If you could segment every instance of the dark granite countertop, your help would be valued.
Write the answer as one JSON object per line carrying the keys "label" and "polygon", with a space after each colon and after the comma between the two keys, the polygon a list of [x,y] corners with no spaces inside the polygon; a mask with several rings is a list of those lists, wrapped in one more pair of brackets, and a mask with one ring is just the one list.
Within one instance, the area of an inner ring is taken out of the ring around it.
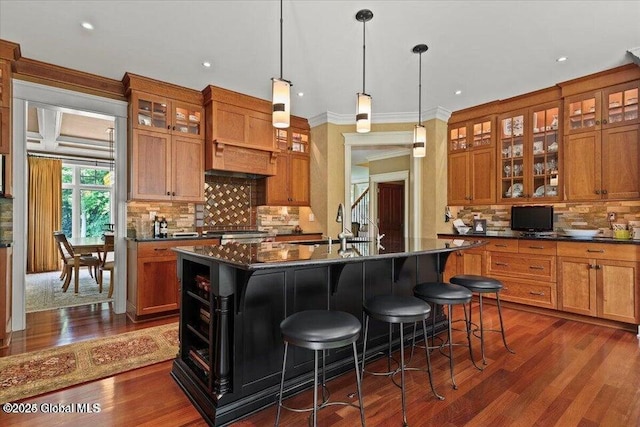
{"label": "dark granite countertop", "polygon": [[220,236],[214,236],[210,235],[208,236],[190,236],[172,237],[170,236],[166,238],[134,238],[128,237],[127,240],[138,242],[157,242],[174,241],[191,240],[195,241],[199,240],[214,239]]}
{"label": "dark granite countertop", "polygon": [[231,242],[224,245],[206,246],[184,246],[173,248],[176,252],[213,260],[249,270],[307,265],[350,263],[389,258],[400,258],[418,255],[445,253],[485,245],[480,241],[464,241],[455,239],[446,241],[441,239],[405,239],[405,249],[397,250],[390,250],[378,248],[376,242],[370,241],[347,243],[345,250],[341,250],[339,241],[334,240],[330,246],[326,241],[246,243]]}
{"label": "dark granite countertop", "polygon": [[605,237],[581,238],[572,237],[564,235],[561,232],[541,235],[522,235],[517,232],[489,232],[485,234],[479,234],[471,233],[467,234],[445,233],[438,234],[439,238],[451,239],[460,238],[471,238],[475,239],[490,238],[518,239],[521,240],[546,240],[568,242],[588,243],[586,242],[597,243],[620,244],[633,244],[640,245],[640,240],[636,239],[617,239]]}
{"label": "dark granite countertop", "polygon": [[12,241],[0,241],[0,248],[2,248],[11,247],[13,243]]}

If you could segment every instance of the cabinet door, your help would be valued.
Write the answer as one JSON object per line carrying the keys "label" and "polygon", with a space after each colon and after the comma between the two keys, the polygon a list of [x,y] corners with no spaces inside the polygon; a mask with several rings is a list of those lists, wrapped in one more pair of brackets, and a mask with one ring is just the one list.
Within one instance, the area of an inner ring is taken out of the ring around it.
{"label": "cabinet door", "polygon": [[598,316],[603,318],[636,324],[640,323],[640,311],[638,290],[640,289],[638,282],[640,263],[621,261],[597,260],[597,278],[598,282],[597,297],[598,304],[597,309]]}
{"label": "cabinet door", "polygon": [[499,144],[501,159],[497,172],[501,177],[498,188],[500,201],[506,202],[522,200],[526,196],[524,175],[525,173],[525,151],[527,147],[525,145],[525,131],[529,128],[527,115],[525,111],[517,111],[499,117],[498,123]]}
{"label": "cabinet door", "polygon": [[279,153],[276,160],[276,175],[266,178],[267,182],[266,195],[266,201],[268,205],[288,205],[290,196],[289,186],[290,178],[290,166],[289,168],[290,156],[285,152],[283,153]]}
{"label": "cabinet door", "polygon": [[602,197],[606,199],[640,199],[640,133],[638,125],[624,126],[609,128],[602,131],[602,185],[601,189]]}
{"label": "cabinet door", "polygon": [[561,144],[559,130],[559,124],[561,120],[559,102],[532,108],[531,113],[530,131],[533,137],[528,140],[530,145],[527,149],[527,162],[525,166],[525,192],[530,199],[560,199],[562,194],[561,172],[560,164]]}
{"label": "cabinet door", "polygon": [[565,135],[601,129],[601,92],[597,91],[568,97],[565,100]]}
{"label": "cabinet door", "polygon": [[640,80],[610,87],[603,91],[603,128],[608,128],[616,126],[621,126],[640,123],[640,119],[638,113],[638,97],[640,90]]}
{"label": "cabinet door", "polygon": [[468,189],[469,178],[470,174],[468,161],[469,157],[468,152],[464,151],[448,155],[448,205],[465,205],[469,203],[470,193]]}
{"label": "cabinet door", "polygon": [[174,201],[183,201],[204,202],[204,152],[203,141],[199,139],[173,136],[171,143],[172,147],[171,166],[172,170],[171,191],[171,196]]}
{"label": "cabinet door", "polygon": [[212,102],[212,123],[207,125],[208,128],[213,130],[212,135],[212,140],[227,143],[244,144],[246,140],[245,117],[246,111],[239,107],[218,102]]}
{"label": "cabinet door", "polygon": [[466,124],[450,125],[449,128],[449,139],[448,150],[450,153],[462,151],[467,149],[468,144],[467,139],[467,128]]}
{"label": "cabinet door", "polygon": [[133,91],[131,98],[131,118],[133,127],[143,130],[152,130],[158,132],[169,133],[171,129],[171,120],[169,113],[171,107],[169,101],[165,98],[152,95],[140,92]]}
{"label": "cabinet door", "polygon": [[473,150],[469,152],[471,171],[471,180],[468,185],[472,189],[470,201],[475,204],[488,204],[495,203],[495,150],[492,148],[481,150]]}
{"label": "cabinet door", "polygon": [[601,174],[601,146],[600,142],[601,132],[587,132],[579,134],[573,134],[566,136],[564,146],[564,167],[565,195],[567,200],[601,200],[602,181]]}
{"label": "cabinet door", "polygon": [[11,150],[11,144],[10,119],[10,108],[0,108],[0,154],[10,154]]}
{"label": "cabinet door", "polygon": [[574,258],[564,257],[558,257],[558,308],[561,310],[591,316],[597,316],[596,295],[596,278],[595,259]]}
{"label": "cabinet door", "polygon": [[199,138],[204,138],[204,128],[203,123],[204,113],[204,109],[200,106],[176,102],[172,102],[172,132],[176,133],[183,136]]}
{"label": "cabinet door", "polygon": [[152,258],[138,258],[138,273],[137,284],[138,288],[136,314],[140,316],[150,314],[176,310],[179,308],[179,296],[178,292],[179,286],[177,275],[176,260],[176,255]]}
{"label": "cabinet door", "polygon": [[308,206],[310,203],[310,160],[309,155],[303,154],[296,154],[292,152],[290,155],[290,167],[289,180],[290,196],[292,204],[300,206]]}
{"label": "cabinet door", "polygon": [[146,200],[170,200],[171,182],[171,160],[169,156],[170,135],[161,133],[134,129],[133,133],[130,166],[131,177],[130,182],[130,198]]}
{"label": "cabinet door", "polygon": [[469,147],[473,149],[482,148],[486,148],[494,145],[495,136],[494,127],[492,126],[493,118],[484,118],[472,122],[470,126],[472,132],[471,141],[471,147]]}

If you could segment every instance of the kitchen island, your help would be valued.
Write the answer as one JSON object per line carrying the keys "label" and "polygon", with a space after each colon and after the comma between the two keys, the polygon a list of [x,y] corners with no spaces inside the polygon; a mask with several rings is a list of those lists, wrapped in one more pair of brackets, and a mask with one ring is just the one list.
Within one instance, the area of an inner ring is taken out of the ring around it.
{"label": "kitchen island", "polygon": [[[207,422],[212,425],[226,424],[276,402],[282,365],[283,345],[279,329],[280,322],[292,313],[310,309],[326,309],[346,311],[362,319],[362,303],[368,297],[384,294],[412,295],[415,284],[440,279],[448,255],[455,251],[484,245],[481,241],[422,239],[406,239],[402,250],[386,251],[374,242],[355,242],[346,244],[322,242],[302,242],[228,243],[224,245],[179,247],[174,249],[178,256],[178,273],[181,289],[180,334],[180,349],[172,369],[172,375]],[[294,394],[310,386],[313,369],[313,353],[295,348],[289,360],[285,385],[286,395]],[[331,378],[353,368],[348,348],[328,351],[326,358],[327,377]],[[367,355],[374,354],[386,346],[388,331],[387,324],[371,322]],[[444,321],[440,313],[438,323]]]}

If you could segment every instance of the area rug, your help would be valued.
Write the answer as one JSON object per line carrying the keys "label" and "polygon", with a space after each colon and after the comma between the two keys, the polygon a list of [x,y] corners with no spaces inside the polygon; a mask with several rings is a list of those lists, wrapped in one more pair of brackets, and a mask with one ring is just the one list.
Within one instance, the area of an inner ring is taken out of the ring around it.
{"label": "area rug", "polygon": [[60,272],[53,272],[30,274],[26,275],[25,290],[25,309],[26,313],[49,310],[66,307],[71,307],[96,303],[109,302],[114,299],[108,297],[110,273],[103,274],[103,292],[99,293],[99,287],[95,279],[90,276],[88,270],[85,268],[80,270],[79,281],[79,292],[75,295],[74,290],[73,278],[66,293],[62,291],[62,287],[63,281],[59,279]]}
{"label": "area rug", "polygon": [[0,357],[0,403],[11,402],[86,382],[111,376],[119,373],[175,358],[178,350],[178,322],[117,335],[107,338],[94,339],[36,352]]}

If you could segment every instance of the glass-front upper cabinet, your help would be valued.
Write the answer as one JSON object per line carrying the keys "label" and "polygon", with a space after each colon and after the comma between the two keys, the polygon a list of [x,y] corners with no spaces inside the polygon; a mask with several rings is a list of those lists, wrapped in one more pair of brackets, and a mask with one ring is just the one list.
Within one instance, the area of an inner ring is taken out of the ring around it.
{"label": "glass-front upper cabinet", "polygon": [[525,197],[524,179],[525,169],[525,124],[526,112],[523,111],[500,116],[498,121],[499,127],[498,131],[499,135],[500,158],[498,174],[501,177],[499,181],[499,193],[498,198],[502,200],[507,199],[521,198]]}
{"label": "glass-front upper cabinet", "polygon": [[530,129],[532,137],[531,142],[527,173],[531,179],[532,185],[527,185],[526,194],[531,198],[557,198],[559,194],[559,181],[560,137],[559,133],[560,113],[559,104],[555,104],[533,108],[531,114],[531,122]]}
{"label": "glass-front upper cabinet", "polygon": [[302,132],[292,128],[291,131],[291,151],[295,152],[304,153],[309,153],[309,136],[308,132]]}
{"label": "glass-front upper cabinet", "polygon": [[172,102],[173,120],[172,130],[176,132],[187,134],[190,136],[203,136],[203,111],[202,107],[180,103]]}
{"label": "glass-front upper cabinet", "polygon": [[167,99],[138,92],[132,92],[132,110],[134,127],[144,129],[168,132],[170,129],[170,118],[168,115],[169,108]]}
{"label": "glass-front upper cabinet", "polygon": [[638,108],[638,97],[640,85],[638,81],[609,88],[604,91],[603,121],[603,125],[608,125],[612,126],[639,123]]}
{"label": "glass-front upper cabinet", "polygon": [[632,124],[640,123],[638,112],[638,97],[640,90],[640,81],[634,81],[613,86],[597,91],[567,97],[565,101],[565,114],[567,118],[565,128],[565,133],[570,134]]}
{"label": "glass-front upper cabinet", "polygon": [[455,152],[463,150],[487,148],[494,145],[493,119],[488,117],[454,125],[449,128],[449,152]]}

